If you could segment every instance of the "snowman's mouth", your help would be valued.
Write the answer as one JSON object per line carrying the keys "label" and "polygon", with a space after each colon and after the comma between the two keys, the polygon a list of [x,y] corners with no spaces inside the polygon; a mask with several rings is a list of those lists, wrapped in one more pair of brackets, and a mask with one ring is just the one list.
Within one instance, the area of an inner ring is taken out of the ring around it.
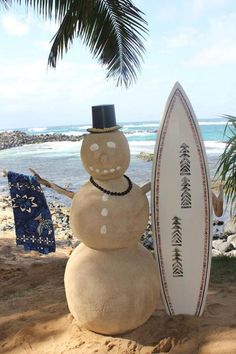
{"label": "snowman's mouth", "polygon": [[112,168],[106,169],[96,168],[92,166],[89,166],[90,171],[95,172],[99,174],[103,174],[106,175],[104,174],[115,173],[117,170],[118,172],[121,168],[121,166],[119,166]]}

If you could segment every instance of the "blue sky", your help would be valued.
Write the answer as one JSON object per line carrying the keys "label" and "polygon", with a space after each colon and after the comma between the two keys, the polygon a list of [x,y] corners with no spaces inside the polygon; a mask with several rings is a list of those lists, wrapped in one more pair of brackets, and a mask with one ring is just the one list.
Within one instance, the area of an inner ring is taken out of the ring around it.
{"label": "blue sky", "polygon": [[149,120],[155,121],[160,119],[168,96],[175,82],[180,81],[192,104],[198,118],[214,118],[224,114],[236,115],[236,0],[167,0],[163,1],[153,0],[138,0],[134,2],[146,15],[149,26],[149,34],[146,44],[146,55],[138,81],[128,89],[116,87],[112,80],[107,81],[105,68],[101,67],[79,40],[75,40],[72,48],[59,63],[56,70],[46,68],[51,39],[57,28],[54,23],[45,22],[31,12],[27,12],[16,6],[8,11],[0,10],[0,129],[8,128],[91,123],[91,106],[99,104],[115,104],[117,121],[122,122]]}

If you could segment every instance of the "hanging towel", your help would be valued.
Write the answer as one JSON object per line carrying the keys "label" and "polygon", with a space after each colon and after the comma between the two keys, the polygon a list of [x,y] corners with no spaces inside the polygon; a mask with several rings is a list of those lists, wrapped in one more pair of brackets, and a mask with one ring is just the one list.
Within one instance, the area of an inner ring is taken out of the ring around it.
{"label": "hanging towel", "polygon": [[46,200],[39,183],[37,182],[36,177],[16,173],[9,171],[8,174],[8,181],[9,185],[14,217],[16,234],[16,245],[24,245],[24,250],[35,250],[41,253],[46,254],[50,252],[55,252],[55,242],[53,225],[50,212]]}

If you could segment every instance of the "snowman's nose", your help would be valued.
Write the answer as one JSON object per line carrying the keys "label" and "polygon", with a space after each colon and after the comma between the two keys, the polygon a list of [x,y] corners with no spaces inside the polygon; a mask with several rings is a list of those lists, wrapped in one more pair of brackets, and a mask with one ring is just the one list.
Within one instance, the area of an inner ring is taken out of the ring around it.
{"label": "snowman's nose", "polygon": [[107,154],[104,153],[100,155],[100,162],[102,163],[106,163],[108,161],[108,157]]}

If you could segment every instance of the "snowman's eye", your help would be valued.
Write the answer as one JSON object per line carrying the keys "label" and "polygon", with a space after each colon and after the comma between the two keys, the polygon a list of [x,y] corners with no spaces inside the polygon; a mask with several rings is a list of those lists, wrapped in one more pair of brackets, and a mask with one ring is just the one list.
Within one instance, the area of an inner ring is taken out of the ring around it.
{"label": "snowman's eye", "polygon": [[107,146],[110,148],[111,148],[115,149],[116,147],[116,143],[112,141],[108,141],[110,142],[107,142]]}
{"label": "snowman's eye", "polygon": [[99,149],[99,145],[95,143],[91,145],[90,148],[91,151],[97,151]]}

